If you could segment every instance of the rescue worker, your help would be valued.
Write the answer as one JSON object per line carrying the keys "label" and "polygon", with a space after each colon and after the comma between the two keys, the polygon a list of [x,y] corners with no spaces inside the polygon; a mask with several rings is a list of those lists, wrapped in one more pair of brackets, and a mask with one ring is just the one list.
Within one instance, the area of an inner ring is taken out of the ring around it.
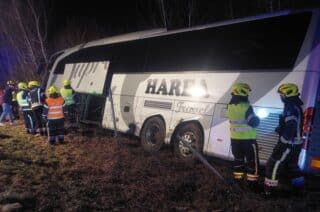
{"label": "rescue worker", "polygon": [[32,112],[30,99],[29,94],[28,85],[24,82],[19,82],[18,85],[19,92],[17,94],[17,100],[21,110],[23,114],[26,131],[29,134],[33,134],[35,133],[34,122],[33,112]]}
{"label": "rescue worker", "polygon": [[0,113],[1,115],[3,111],[2,106],[4,98],[4,90],[1,84],[0,87]]}
{"label": "rescue worker", "polygon": [[7,87],[4,92],[3,103],[2,105],[3,111],[0,117],[0,126],[4,126],[4,123],[3,123],[7,115],[8,116],[9,116],[10,121],[10,125],[14,125],[14,118],[12,110],[12,94],[15,89],[15,85],[13,81],[11,81],[11,80],[7,82]]}
{"label": "rescue worker", "polygon": [[45,134],[46,129],[45,128],[45,123],[43,119],[42,118],[43,110],[43,106],[45,99],[45,94],[42,88],[40,88],[40,83],[37,81],[30,81],[28,84],[30,91],[29,96],[30,94],[31,107],[33,112],[35,124],[36,125],[35,127],[40,135],[44,136]]}
{"label": "rescue worker", "polygon": [[15,89],[12,94],[12,108],[13,114],[15,119],[18,120],[20,118],[19,115],[19,106],[17,98],[17,92]]}
{"label": "rescue worker", "polygon": [[48,134],[48,140],[50,144],[54,144],[56,140],[56,137],[58,137],[59,142],[62,143],[64,142],[64,109],[63,109],[65,101],[64,100],[59,93],[57,87],[53,86],[51,86],[48,90],[49,97],[45,100],[43,117],[47,120]]}
{"label": "rescue worker", "polygon": [[249,102],[248,96],[251,91],[251,89],[248,84],[244,83],[237,83],[233,85],[231,94],[232,96],[227,108],[227,116],[230,122],[231,147],[234,158],[233,171],[233,176],[236,181],[241,182],[245,182],[242,180],[247,180],[248,184],[253,187],[257,185],[257,181],[259,176],[259,167],[258,148],[256,140],[256,127],[259,125],[260,121],[258,117],[255,114],[252,107]]}
{"label": "rescue worker", "polygon": [[276,129],[276,131],[279,135],[279,140],[266,164],[265,185],[265,194],[268,196],[273,196],[278,187],[279,181],[279,176],[285,173],[291,180],[291,184],[296,188],[303,188],[304,182],[304,178],[298,167],[298,160],[302,145],[301,130],[302,129],[303,117],[302,107],[303,103],[299,96],[298,85],[291,83],[284,83],[278,88],[278,92],[282,101],[284,104],[284,109],[279,120],[279,125]]}
{"label": "rescue worker", "polygon": [[67,120],[69,123],[70,127],[68,127],[72,130],[75,130],[76,128],[76,110],[75,97],[75,93],[71,86],[71,81],[69,80],[64,80],[63,84],[64,86],[64,87],[60,89],[61,96],[64,98],[65,102],[65,111]]}

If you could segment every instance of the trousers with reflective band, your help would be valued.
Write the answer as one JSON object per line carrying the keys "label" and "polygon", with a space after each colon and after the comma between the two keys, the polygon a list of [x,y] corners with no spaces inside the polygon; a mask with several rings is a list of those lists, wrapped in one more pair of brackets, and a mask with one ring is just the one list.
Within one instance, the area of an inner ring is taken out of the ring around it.
{"label": "trousers with reflective band", "polygon": [[46,106],[48,110],[47,119],[51,120],[54,119],[59,119],[64,118],[63,105],[64,107],[64,99],[61,97],[57,97],[59,98],[48,98],[46,101],[46,103],[45,108]]}
{"label": "trousers with reflective band", "polygon": [[232,153],[234,157],[233,168],[233,173],[235,178],[239,177],[239,173],[246,174],[247,180],[251,181],[255,181],[258,179],[259,173],[259,166],[258,147],[257,142],[254,140],[243,140],[239,141],[237,140],[231,139],[231,147]]}
{"label": "trousers with reflective band", "polygon": [[230,123],[230,134],[232,139],[256,139],[256,129],[251,127],[247,124],[246,117],[246,113],[249,108],[250,105],[247,103],[241,103],[237,104],[230,104],[228,105],[227,114],[228,119],[229,117]]}
{"label": "trousers with reflective band", "polygon": [[66,106],[67,105],[71,105],[75,103],[74,100],[73,90],[71,89],[61,88],[60,93],[61,91],[61,96],[64,98]]}
{"label": "trousers with reflective band", "polygon": [[[275,147],[270,158],[268,160],[266,166],[265,176],[267,180],[265,180],[265,184],[268,185],[268,183],[278,181],[280,175],[284,175],[292,179],[299,177],[301,177],[302,174],[298,166],[298,160],[302,145],[283,144],[280,140]],[[275,185],[276,184],[272,184],[271,186]]]}

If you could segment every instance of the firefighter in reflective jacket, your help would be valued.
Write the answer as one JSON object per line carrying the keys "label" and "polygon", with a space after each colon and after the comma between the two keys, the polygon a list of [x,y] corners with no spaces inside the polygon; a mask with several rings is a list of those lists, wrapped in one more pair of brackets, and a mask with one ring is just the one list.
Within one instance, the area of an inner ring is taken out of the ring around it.
{"label": "firefighter in reflective jacket", "polygon": [[30,99],[29,96],[29,92],[27,84],[24,82],[19,82],[18,85],[19,92],[17,94],[17,100],[21,110],[23,114],[26,131],[28,133],[33,134],[35,133],[34,122],[33,112],[32,112]]}
{"label": "firefighter in reflective jacket", "polygon": [[259,176],[258,174],[259,166],[258,149],[256,139],[256,128],[259,124],[260,120],[255,114],[252,107],[249,103],[248,96],[251,90],[247,84],[243,83],[236,83],[232,88],[232,96],[231,100],[228,105],[227,110],[227,117],[229,118],[230,124],[231,145],[234,158],[233,173],[234,179],[238,181],[246,180],[251,185],[255,186],[257,182]]}
{"label": "firefighter in reflective jacket", "polygon": [[36,129],[37,129],[39,134],[44,136],[45,134],[46,129],[45,128],[45,123],[43,119],[42,120],[43,107],[45,96],[44,92],[42,88],[40,88],[40,83],[37,81],[30,81],[28,84],[29,89],[30,87],[30,92],[29,94],[31,103],[31,107],[34,114]]}
{"label": "firefighter in reflective jacket", "polygon": [[48,90],[49,97],[45,100],[43,117],[47,120],[48,134],[48,139],[50,144],[54,144],[56,140],[56,137],[58,137],[59,142],[62,143],[64,142],[64,109],[63,109],[65,101],[64,100],[59,93],[57,87],[53,86],[51,86]]}
{"label": "firefighter in reflective jacket", "polygon": [[64,86],[60,91],[62,97],[64,98],[65,102],[65,109],[66,117],[68,120],[71,129],[75,129],[76,119],[76,109],[75,98],[74,100],[75,93],[71,86],[71,81],[69,80],[64,80],[63,84]]}
{"label": "firefighter in reflective jacket", "polygon": [[273,152],[266,165],[265,186],[265,192],[267,196],[272,195],[278,186],[279,175],[284,174],[291,178],[292,185],[296,188],[303,188],[304,183],[304,179],[298,167],[298,160],[302,145],[301,131],[303,118],[302,107],[303,103],[299,96],[298,86],[292,83],[282,84],[278,89],[278,92],[282,101],[284,104],[284,109],[279,121],[279,125],[276,129],[276,131],[279,135],[279,140],[273,151]]}

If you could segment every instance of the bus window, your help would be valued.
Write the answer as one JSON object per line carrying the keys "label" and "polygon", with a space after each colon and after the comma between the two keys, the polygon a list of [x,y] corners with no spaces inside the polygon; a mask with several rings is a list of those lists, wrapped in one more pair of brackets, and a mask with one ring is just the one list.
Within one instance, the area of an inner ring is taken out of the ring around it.
{"label": "bus window", "polygon": [[200,69],[206,71],[254,71],[270,69],[276,71],[276,69],[292,69],[295,63],[306,34],[307,27],[311,17],[311,13],[301,13],[292,15],[276,17],[228,25],[200,30],[190,31],[158,37],[150,38],[148,52],[148,71],[192,71]]}

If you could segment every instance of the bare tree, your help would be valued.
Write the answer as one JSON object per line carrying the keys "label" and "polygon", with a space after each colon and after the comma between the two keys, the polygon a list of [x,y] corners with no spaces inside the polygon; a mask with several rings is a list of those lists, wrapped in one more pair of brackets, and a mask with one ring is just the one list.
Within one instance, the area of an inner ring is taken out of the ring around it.
{"label": "bare tree", "polygon": [[18,79],[26,73],[26,79],[33,78],[39,78],[38,74],[36,73],[38,68],[42,62],[47,63],[48,61],[48,50],[46,46],[47,28],[47,17],[46,8],[44,8],[43,2],[32,0],[23,1],[21,0],[12,0],[1,4],[0,12],[2,16],[0,20],[1,31],[7,46],[10,50],[8,57],[15,58],[15,64],[11,63],[11,65],[6,72],[13,76],[14,74]]}
{"label": "bare tree", "polygon": [[[35,7],[33,1],[27,0],[29,7],[33,17],[34,26],[36,31],[36,37],[41,49],[42,57],[46,64],[48,61],[47,50],[45,46],[45,44],[47,36],[47,23],[46,10],[44,9],[41,17],[41,13],[37,13],[35,9]],[[40,17],[42,21],[43,19],[43,28],[41,28],[40,23]]]}
{"label": "bare tree", "polygon": [[161,11],[163,22],[164,28],[167,28],[167,12],[166,12],[164,0],[159,0]]}
{"label": "bare tree", "polygon": [[230,18],[234,18],[233,9],[233,4],[232,0],[228,0],[228,6],[229,16]]}

